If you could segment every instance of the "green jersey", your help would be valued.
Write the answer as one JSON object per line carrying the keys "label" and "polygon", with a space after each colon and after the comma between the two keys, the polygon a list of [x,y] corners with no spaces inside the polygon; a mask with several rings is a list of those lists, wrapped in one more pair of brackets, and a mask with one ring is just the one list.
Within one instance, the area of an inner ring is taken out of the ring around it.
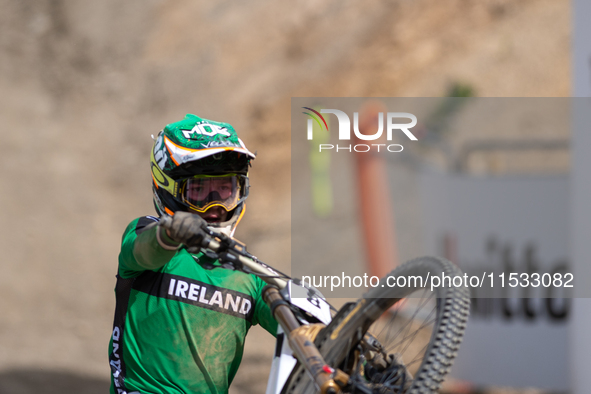
{"label": "green jersey", "polygon": [[123,235],[116,286],[116,306],[113,331],[109,347],[112,375],[111,394],[129,394],[133,393],[152,394],[227,393],[242,358],[245,336],[252,325],[259,324],[275,336],[277,325],[261,295],[265,283],[259,277],[222,268],[217,260],[203,253],[191,254],[183,246],[175,251],[168,251],[161,247],[155,236],[157,218],[148,216],[132,221]]}

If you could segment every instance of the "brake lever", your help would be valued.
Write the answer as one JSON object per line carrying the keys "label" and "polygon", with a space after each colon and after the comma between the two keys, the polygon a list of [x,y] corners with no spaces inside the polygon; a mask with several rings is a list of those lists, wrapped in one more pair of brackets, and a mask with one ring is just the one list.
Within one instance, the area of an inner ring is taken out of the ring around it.
{"label": "brake lever", "polygon": [[244,257],[257,261],[256,257],[247,252],[245,244],[225,234],[216,232],[210,229],[209,230],[209,235],[216,238],[215,242],[219,242],[219,248],[215,251],[218,256],[220,263],[225,266],[226,265],[231,267],[236,270],[246,273],[252,273],[252,271],[246,267],[240,259]]}

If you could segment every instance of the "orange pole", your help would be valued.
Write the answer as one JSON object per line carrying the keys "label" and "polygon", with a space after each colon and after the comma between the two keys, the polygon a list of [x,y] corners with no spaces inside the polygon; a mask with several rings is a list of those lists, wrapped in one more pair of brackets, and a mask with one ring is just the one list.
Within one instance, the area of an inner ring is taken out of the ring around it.
{"label": "orange pole", "polygon": [[[390,195],[384,154],[378,154],[374,147],[368,152],[355,152],[355,157],[357,176],[358,196],[365,248],[368,264],[369,275],[383,277],[398,265],[398,259],[392,203],[392,199]],[[361,110],[359,118],[359,131],[365,135],[375,134],[378,129],[378,115],[382,113],[385,129],[385,122],[386,110],[383,104],[378,102],[372,102],[366,104]],[[363,141],[354,136],[354,144],[364,144],[379,143],[379,141]],[[379,152],[383,152],[385,147],[381,148]]]}

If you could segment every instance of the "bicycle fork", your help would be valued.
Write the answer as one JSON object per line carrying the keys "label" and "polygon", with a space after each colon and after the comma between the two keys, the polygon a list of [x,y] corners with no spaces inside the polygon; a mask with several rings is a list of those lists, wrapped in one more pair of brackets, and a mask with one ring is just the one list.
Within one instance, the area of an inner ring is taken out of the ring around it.
{"label": "bicycle fork", "polygon": [[322,326],[320,325],[301,325],[296,318],[286,302],[281,295],[276,287],[272,286],[266,286],[263,290],[263,296],[265,301],[269,306],[275,318],[281,326],[286,334],[289,342],[290,347],[298,360],[308,372],[313,379],[320,394],[337,394],[341,393],[340,387],[337,381],[342,384],[346,384],[348,377],[343,372],[334,369],[327,365],[314,343],[314,338]]}

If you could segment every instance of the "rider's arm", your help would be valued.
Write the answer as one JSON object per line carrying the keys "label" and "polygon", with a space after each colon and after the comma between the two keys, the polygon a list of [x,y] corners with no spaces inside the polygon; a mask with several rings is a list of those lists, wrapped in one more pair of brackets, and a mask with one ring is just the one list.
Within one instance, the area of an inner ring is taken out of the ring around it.
{"label": "rider's arm", "polygon": [[133,277],[146,270],[155,270],[163,266],[170,261],[177,251],[179,244],[170,239],[163,228],[157,225],[157,219],[152,217],[143,217],[136,220],[130,224],[123,235],[121,252],[119,256],[119,274],[124,277]]}

